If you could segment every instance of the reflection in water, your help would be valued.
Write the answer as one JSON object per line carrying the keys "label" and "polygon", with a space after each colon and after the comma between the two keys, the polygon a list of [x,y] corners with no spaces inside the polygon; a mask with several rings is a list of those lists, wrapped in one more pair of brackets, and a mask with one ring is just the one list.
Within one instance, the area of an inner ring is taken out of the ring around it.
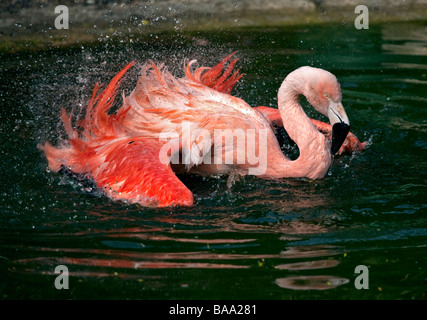
{"label": "reflection in water", "polygon": [[[54,275],[53,271],[57,265],[66,265],[69,269],[69,276],[77,278],[99,278],[112,277],[131,280],[150,279],[165,279],[165,275],[161,273],[147,275],[144,270],[158,270],[173,269],[177,270],[194,269],[201,270],[205,269],[224,270],[240,269],[255,270],[265,264],[271,265],[273,270],[289,272],[332,268],[338,265],[339,261],[331,257],[344,252],[340,247],[323,245],[307,246],[289,246],[277,253],[259,253],[260,239],[267,236],[286,244],[292,239],[301,239],[312,232],[309,222],[298,222],[298,226],[294,231],[284,235],[277,231],[284,228],[252,228],[253,238],[243,237],[239,227],[230,233],[229,228],[218,231],[218,224],[214,232],[206,230],[206,221],[204,221],[205,228],[201,230],[179,230],[172,228],[164,228],[144,226],[104,231],[100,230],[79,232],[72,234],[60,234],[62,241],[78,236],[85,243],[85,247],[52,247],[24,245],[12,248],[21,252],[22,257],[9,261],[8,268],[12,273],[25,274]],[[305,288],[326,289],[346,283],[345,279],[339,282],[337,277],[319,275],[313,276],[305,276],[278,278],[275,282],[279,287],[297,289]],[[42,242],[46,239],[54,239],[59,234],[45,233],[36,236],[33,242]],[[290,230],[293,224],[289,223],[286,230]],[[304,259],[304,262],[295,262],[295,259]],[[244,229],[248,233],[248,224]],[[178,224],[183,224],[182,218]],[[163,249],[169,247],[169,252]],[[176,217],[172,221],[177,222]]]}
{"label": "reflection in water", "polygon": [[[287,259],[294,259],[322,257],[328,257],[328,259],[310,260],[301,262],[285,263],[277,265],[274,267],[279,270],[295,271],[312,270],[332,268],[338,266],[339,261],[331,258],[332,255],[336,255],[343,252],[343,250],[337,247],[322,245],[317,245],[315,246],[296,246],[287,248],[286,250],[281,252],[281,256]],[[290,276],[282,278],[278,278],[274,281],[279,287],[288,289],[301,290],[322,290],[331,289],[339,286],[348,283],[348,279],[330,275],[300,275],[296,276]]]}
{"label": "reflection in water", "polygon": [[[56,265],[67,265],[71,277],[82,278],[102,278],[111,277],[131,280],[152,279],[167,281],[168,276],[161,270],[234,270],[238,269],[255,271],[262,267],[273,272],[286,272],[332,268],[339,263],[331,257],[342,252],[337,246],[293,246],[288,244],[316,234],[328,233],[329,227],[317,219],[299,219],[301,209],[324,207],[331,202],[328,190],[319,191],[317,186],[323,182],[309,183],[302,181],[263,181],[265,189],[261,191],[256,179],[240,179],[231,187],[222,179],[210,179],[219,185],[217,189],[226,188],[223,195],[218,196],[218,204],[225,200],[238,201],[242,193],[246,198],[235,211],[230,211],[230,206],[216,205],[213,213],[200,212],[197,206],[193,208],[162,210],[142,210],[135,206],[129,206],[123,213],[123,205],[105,204],[101,200],[99,206],[92,206],[86,211],[77,214],[73,211],[62,210],[58,215],[46,220],[45,232],[35,232],[30,244],[12,248],[20,251],[19,257],[9,260],[8,268],[11,272],[19,274],[52,275]],[[211,191],[202,181],[195,179],[193,188],[202,198]],[[265,240],[274,244],[279,248],[271,252],[263,250]],[[267,204],[270,209],[269,213],[263,210]],[[305,259],[300,263],[295,263],[295,259]],[[213,200],[206,195],[207,202]],[[270,195],[267,200],[265,193]],[[57,227],[64,231],[58,232]]]}
{"label": "reflection in water", "polygon": [[280,278],[276,279],[276,283],[279,287],[287,289],[302,290],[323,290],[332,289],[347,283],[350,281],[345,278],[335,277],[337,276],[318,275],[320,276],[292,276],[284,278]]}
{"label": "reflection in water", "polygon": [[331,246],[327,245],[313,245],[311,246],[295,246],[289,247],[284,251],[281,252],[281,255],[287,258],[304,258],[319,257],[330,256],[340,254],[344,251],[338,247]]}
{"label": "reflection in water", "polygon": [[294,263],[282,264],[275,266],[276,269],[285,270],[302,270],[321,269],[328,268],[337,266],[340,262],[337,260],[318,260],[316,261],[307,261]]}
{"label": "reflection in water", "polygon": [[[11,264],[15,266],[19,265],[26,266],[33,264],[42,265],[54,265],[63,264],[78,265],[103,266],[115,268],[129,268],[133,269],[142,268],[183,268],[181,267],[191,268],[195,267],[200,268],[252,267],[255,264],[249,260],[255,261],[269,259],[273,259],[282,262],[286,259],[321,257],[329,257],[340,252],[335,247],[327,246],[307,246],[303,248],[294,248],[283,251],[277,254],[253,254],[217,253],[207,250],[203,251],[183,252],[142,252],[145,246],[140,246],[140,250],[126,251],[115,249],[51,248],[41,247],[23,246],[22,248],[16,247],[14,248],[24,251],[31,252],[32,255],[43,253],[42,256],[14,260]],[[316,261],[307,261],[299,263],[280,264],[274,267],[278,269],[297,270],[327,268],[333,267],[338,264],[338,260],[318,260]],[[226,261],[228,260],[244,260],[246,264],[237,266],[229,264],[218,264],[217,261]],[[215,261],[215,263],[206,263],[196,262],[199,260],[207,261],[205,260]],[[83,256],[98,256],[95,258],[86,258],[78,257],[78,255]],[[226,243],[224,239],[215,243]],[[176,262],[165,262],[165,260],[173,260]],[[227,243],[235,243],[232,240]],[[123,247],[130,247],[122,244]],[[56,254],[60,256],[53,256]]]}
{"label": "reflection in water", "polygon": [[194,262],[178,262],[156,261],[136,261],[125,259],[112,259],[108,257],[104,259],[90,258],[81,258],[59,257],[55,258],[40,257],[36,258],[15,260],[15,264],[26,266],[25,270],[32,270],[27,267],[32,264],[37,265],[37,271],[44,265],[49,266],[65,265],[68,266],[76,266],[81,267],[85,266],[90,267],[106,267],[116,269],[149,269],[154,268],[158,269],[173,268],[198,268],[196,269],[213,268],[221,269],[226,268],[230,269],[237,268],[246,268],[249,266],[243,266],[228,264]]}

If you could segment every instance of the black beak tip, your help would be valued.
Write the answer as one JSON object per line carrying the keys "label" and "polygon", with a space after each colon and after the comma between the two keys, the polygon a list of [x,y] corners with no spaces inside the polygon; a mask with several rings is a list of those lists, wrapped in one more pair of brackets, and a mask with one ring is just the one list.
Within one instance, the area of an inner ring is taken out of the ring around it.
{"label": "black beak tip", "polygon": [[342,123],[337,123],[333,125],[332,130],[332,137],[331,154],[335,154],[338,152],[346,138],[349,131],[350,131],[350,127],[348,124]]}

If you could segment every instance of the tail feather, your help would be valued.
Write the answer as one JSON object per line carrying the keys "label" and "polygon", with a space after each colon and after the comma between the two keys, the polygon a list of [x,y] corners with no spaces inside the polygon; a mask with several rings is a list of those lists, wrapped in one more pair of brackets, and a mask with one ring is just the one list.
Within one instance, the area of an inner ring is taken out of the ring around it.
{"label": "tail feather", "polygon": [[111,116],[106,112],[111,108],[117,93],[118,88],[125,73],[136,63],[133,61],[127,65],[112,79],[107,87],[99,94],[97,93],[101,85],[96,84],[93,93],[88,105],[85,121],[83,126],[84,130],[97,136],[100,135],[104,135],[107,133],[114,134],[116,128],[117,128],[121,125],[128,108],[123,108],[115,115]]}
{"label": "tail feather", "polygon": [[39,144],[38,148],[44,152],[46,156],[50,170],[57,172],[63,166],[70,167],[75,173],[81,173],[88,168],[85,162],[88,158],[93,147],[101,142],[110,139],[121,131],[121,125],[129,108],[127,107],[120,108],[116,114],[110,115],[106,112],[112,107],[118,88],[125,73],[135,63],[132,62],[127,65],[114,77],[106,88],[99,94],[100,85],[96,84],[86,109],[86,113],[85,118],[78,122],[82,130],[81,135],[73,128],[72,121],[72,113],[68,115],[64,108],[61,111],[61,119],[68,138],[68,144],[63,144],[57,147],[52,146],[48,141],[43,145]]}
{"label": "tail feather", "polygon": [[73,139],[77,137],[78,136],[76,131],[72,128],[72,115],[71,117],[72,111],[70,115],[67,114],[64,108],[62,108],[61,111],[61,116],[60,116],[65,130],[68,137],[68,138]]}
{"label": "tail feather", "polygon": [[[239,70],[234,71],[235,64],[237,63],[238,59],[234,59],[230,62],[231,57],[236,53],[232,53],[215,66],[211,68],[206,67],[202,67],[198,68],[193,72],[191,70],[191,66],[195,61],[195,60],[188,62],[184,70],[187,78],[193,81],[201,83],[207,86],[220,92],[226,93],[230,93],[235,85],[241,78],[244,75],[239,73]],[[226,65],[229,61],[229,64],[226,68]]]}

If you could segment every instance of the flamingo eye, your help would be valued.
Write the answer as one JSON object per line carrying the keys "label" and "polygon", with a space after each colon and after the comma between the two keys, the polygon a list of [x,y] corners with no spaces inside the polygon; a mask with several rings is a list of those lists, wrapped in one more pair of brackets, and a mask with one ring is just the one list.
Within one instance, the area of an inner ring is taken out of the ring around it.
{"label": "flamingo eye", "polygon": [[322,94],[324,95],[324,97],[328,98],[328,94],[326,93]]}

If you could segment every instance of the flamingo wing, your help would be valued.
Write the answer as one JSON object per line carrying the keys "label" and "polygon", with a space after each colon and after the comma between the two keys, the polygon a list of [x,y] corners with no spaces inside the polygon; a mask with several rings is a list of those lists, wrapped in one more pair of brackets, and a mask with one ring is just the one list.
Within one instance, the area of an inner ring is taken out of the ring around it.
{"label": "flamingo wing", "polygon": [[242,113],[249,114],[255,114],[247,103],[240,99],[228,94],[242,75],[233,69],[237,59],[231,61],[229,65],[225,66],[233,55],[229,55],[213,68],[203,67],[198,68],[193,72],[190,67],[197,61],[187,62],[184,69],[185,77],[181,78],[174,77],[163,64],[156,64],[151,61],[143,65],[135,90],[125,99],[130,108],[124,124],[128,131],[141,133],[158,138],[159,132],[174,131],[179,131],[179,127],[184,121],[202,125],[202,121],[213,122],[219,117],[223,119],[228,117],[242,118]]}
{"label": "flamingo wing", "polygon": [[96,85],[92,96],[87,106],[85,118],[79,121],[81,132],[77,132],[72,125],[72,118],[62,109],[62,121],[68,136],[68,142],[56,147],[48,143],[38,147],[45,152],[51,171],[58,171],[64,167],[77,174],[85,175],[91,180],[112,199],[125,201],[131,203],[138,203],[145,206],[154,206],[193,205],[193,196],[190,190],[180,181],[171,168],[168,162],[160,158],[160,151],[164,143],[158,140],[142,136],[132,136],[127,133],[123,124],[129,108],[125,103],[115,114],[107,114],[113,102],[120,81],[124,74],[134,63],[130,63],[115,76],[105,90],[98,94],[99,85]]}
{"label": "flamingo wing", "polygon": [[[236,60],[229,61],[232,56],[228,56],[213,68],[201,67],[194,70],[191,68],[195,61],[187,62],[184,69],[185,76],[181,78],[174,77],[163,64],[158,65],[153,62],[149,62],[143,66],[135,89],[125,100],[125,104],[130,106],[123,124],[129,134],[150,137],[157,140],[164,135],[172,135],[176,134],[175,139],[181,142],[179,150],[182,154],[196,156],[185,162],[187,171],[204,161],[204,155],[209,156],[208,151],[215,147],[222,148],[223,144],[215,139],[215,132],[229,132],[237,128],[241,130],[252,129],[256,131],[262,128],[270,129],[269,125],[266,120],[243,100],[228,94],[241,76],[237,71],[233,71]],[[223,150],[225,155],[228,150]],[[202,155],[197,157],[198,152]],[[197,145],[197,149],[192,148]]]}
{"label": "flamingo wing", "polygon": [[96,157],[102,160],[102,164],[94,168],[90,168],[91,177],[96,183],[99,188],[103,190],[111,198],[117,200],[121,200],[132,203],[138,203],[145,206],[154,206],[158,207],[169,206],[191,206],[193,203],[193,197],[192,193],[177,177],[170,166],[159,158],[160,151],[162,144],[157,141],[143,137],[127,137],[127,138],[114,141],[102,146],[102,151],[97,153]]}

